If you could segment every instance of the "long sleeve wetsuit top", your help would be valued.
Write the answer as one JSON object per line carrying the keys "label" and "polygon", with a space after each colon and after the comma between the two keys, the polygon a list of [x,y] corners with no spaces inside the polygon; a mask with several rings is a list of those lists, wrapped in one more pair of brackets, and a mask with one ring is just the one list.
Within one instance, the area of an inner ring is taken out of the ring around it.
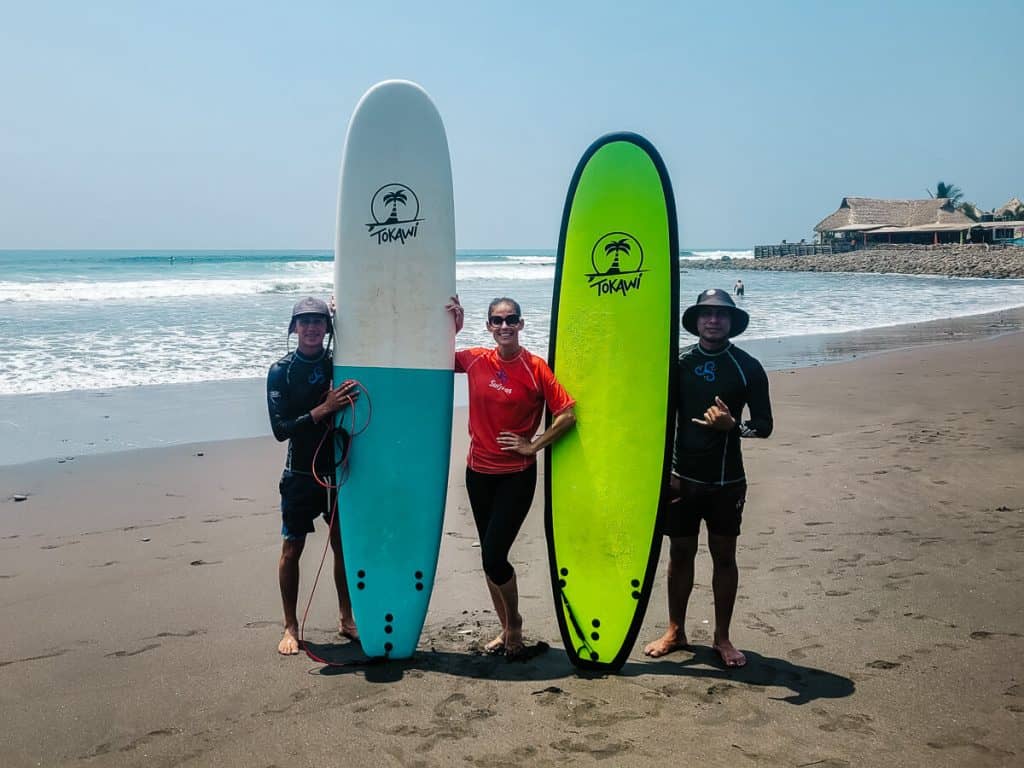
{"label": "long sleeve wetsuit top", "polygon": [[[322,402],[332,380],[332,358],[326,352],[316,359],[305,358],[297,349],[283,357],[269,369],[267,380],[267,402],[273,434],[280,441],[289,440],[286,468],[296,473],[311,474],[314,454],[330,424],[329,419],[319,424],[314,422],[310,411]],[[316,473],[320,476],[329,475],[333,472],[334,446],[328,439],[318,451]]]}
{"label": "long sleeve wetsuit top", "polygon": [[[773,428],[767,375],[759,362],[744,351],[730,344],[724,350],[709,354],[696,344],[679,354],[679,401],[673,471],[682,478],[703,484],[724,485],[746,481],[740,446],[740,437],[769,437]],[[736,428],[726,432],[692,423],[693,418],[703,419],[706,410],[714,404],[716,395],[724,401],[737,422]],[[745,423],[741,420],[745,405],[749,407],[750,417]]]}

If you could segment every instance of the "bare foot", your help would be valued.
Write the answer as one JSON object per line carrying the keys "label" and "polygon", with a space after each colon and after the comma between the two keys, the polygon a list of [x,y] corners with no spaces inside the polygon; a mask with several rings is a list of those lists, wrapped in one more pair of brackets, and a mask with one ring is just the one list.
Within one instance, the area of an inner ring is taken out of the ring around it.
{"label": "bare foot", "polygon": [[297,655],[299,652],[299,643],[297,635],[297,627],[286,626],[283,636],[278,647],[278,653],[282,655]]}
{"label": "bare foot", "polygon": [[687,648],[688,642],[684,632],[669,628],[662,637],[646,645],[644,649],[644,654],[653,658],[659,658],[675,651]]}
{"label": "bare foot", "polygon": [[721,640],[714,643],[713,648],[718,654],[726,667],[743,667],[746,663],[746,658],[744,654],[733,646],[729,640]]}
{"label": "bare foot", "polygon": [[339,618],[338,630],[339,634],[351,641],[359,641],[359,634],[356,626],[353,620],[344,618]]}
{"label": "bare foot", "polygon": [[484,646],[484,651],[489,654],[497,654],[502,653],[505,649],[505,635],[504,631]]}
{"label": "bare foot", "polygon": [[505,656],[514,658],[518,656],[522,653],[524,648],[522,630],[522,620],[521,616],[517,616],[514,620],[509,621],[509,624],[505,631],[504,636]]}

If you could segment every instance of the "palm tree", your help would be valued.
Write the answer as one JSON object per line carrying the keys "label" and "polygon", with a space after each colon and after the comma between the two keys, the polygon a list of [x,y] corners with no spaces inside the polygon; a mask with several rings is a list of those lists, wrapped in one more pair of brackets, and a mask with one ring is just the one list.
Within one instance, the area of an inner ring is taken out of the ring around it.
{"label": "palm tree", "polygon": [[629,254],[631,247],[627,240],[624,238],[606,244],[604,248],[606,255],[614,254],[613,261],[606,274],[617,274],[621,272],[619,263],[620,253],[624,253]]}
{"label": "palm tree", "polygon": [[963,197],[962,191],[958,186],[940,181],[937,184],[935,194],[929,191],[929,195],[934,198],[944,198],[948,199],[954,208],[958,208]]}
{"label": "palm tree", "polygon": [[407,202],[407,196],[403,190],[396,190],[383,195],[383,204],[392,206],[389,218],[385,223],[394,223],[398,221],[397,212],[397,205],[400,201],[404,206]]}
{"label": "palm tree", "polygon": [[976,205],[971,202],[964,202],[959,205],[961,211],[972,220],[976,221],[980,221],[980,213]]}

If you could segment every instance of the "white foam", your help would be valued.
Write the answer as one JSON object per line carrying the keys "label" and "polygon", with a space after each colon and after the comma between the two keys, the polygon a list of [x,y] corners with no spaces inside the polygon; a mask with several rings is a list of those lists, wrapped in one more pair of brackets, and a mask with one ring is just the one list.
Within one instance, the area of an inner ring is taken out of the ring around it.
{"label": "white foam", "polygon": [[549,262],[522,262],[518,263],[498,262],[456,262],[456,278],[460,281],[485,280],[546,281],[553,281],[555,272],[554,259]]}
{"label": "white foam", "polygon": [[693,255],[685,255],[681,256],[681,260],[709,260],[726,258],[735,259],[752,259],[754,256],[754,250],[715,250],[699,251],[695,250],[690,252]]}
{"label": "white foam", "polygon": [[0,302],[86,302],[152,300],[176,298],[194,298],[220,296],[242,296],[267,293],[323,293],[330,290],[330,280],[314,274],[305,278],[297,275],[287,279],[219,279],[112,281],[96,281],[16,282],[0,281]]}
{"label": "white foam", "polygon": [[[299,296],[331,294],[331,261],[301,261],[208,267],[192,278],[185,268],[162,280],[149,269],[131,273],[142,279],[100,280],[14,281],[9,273],[0,286],[0,327],[5,353],[0,359],[0,395],[265,377],[268,365],[285,352],[285,331],[290,306]],[[746,338],[769,338],[850,331],[988,312],[1024,305],[1024,281],[888,275],[743,272],[747,293],[736,301],[752,315]],[[463,253],[457,263],[458,289],[467,312],[466,327],[456,340],[459,347],[494,343],[484,321],[488,302],[496,295],[510,295],[521,302],[526,321],[522,344],[538,355],[547,355],[554,257],[526,255],[497,258]],[[686,307],[703,287],[729,287],[738,275],[725,264],[719,269],[684,272],[680,281],[682,307]],[[44,312],[49,324],[40,332],[38,312],[29,302],[48,302]]]}

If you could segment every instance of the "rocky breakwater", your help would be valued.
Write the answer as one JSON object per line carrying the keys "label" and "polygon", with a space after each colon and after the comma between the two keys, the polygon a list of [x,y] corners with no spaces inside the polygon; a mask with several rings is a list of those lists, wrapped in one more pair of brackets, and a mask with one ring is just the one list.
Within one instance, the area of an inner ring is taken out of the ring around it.
{"label": "rocky breakwater", "polygon": [[822,254],[810,256],[778,256],[755,259],[733,259],[690,261],[684,262],[685,268],[714,269],[822,272],[860,272],[939,275],[955,277],[1024,278],[1024,246],[986,247],[979,245],[950,246],[912,246],[857,250],[839,254]]}

